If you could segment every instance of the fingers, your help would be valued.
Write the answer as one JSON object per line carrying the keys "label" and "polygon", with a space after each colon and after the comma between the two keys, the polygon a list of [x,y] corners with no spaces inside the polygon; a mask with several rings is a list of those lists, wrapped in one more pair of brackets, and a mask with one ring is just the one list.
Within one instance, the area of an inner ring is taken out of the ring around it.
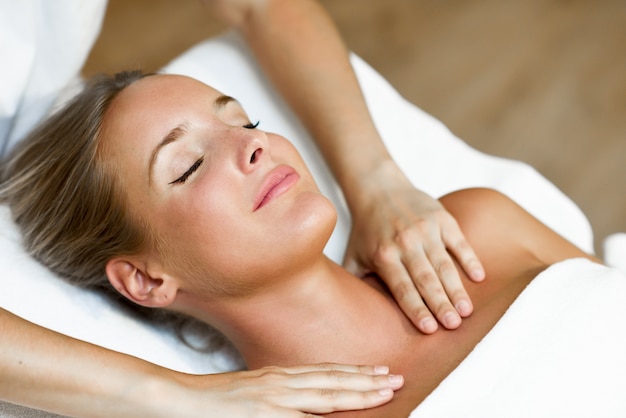
{"label": "fingers", "polygon": [[484,279],[484,271],[474,252],[465,239],[456,222],[447,212],[443,211],[431,221],[424,220],[396,233],[394,241],[386,245],[380,245],[371,258],[377,272],[386,283],[400,307],[419,330],[427,334],[435,332],[438,328],[437,321],[448,329],[455,329],[461,325],[462,318],[471,315],[473,306],[464,286],[451,254],[455,257],[471,279],[477,281]]}
{"label": "fingers", "polygon": [[440,202],[412,187],[406,187],[401,181],[399,186],[386,191],[377,198],[368,197],[353,208],[353,228],[343,264],[348,271],[360,277],[369,272],[375,272],[384,281],[401,308],[420,331],[428,334],[436,331],[440,322],[447,329],[457,328],[464,318],[472,313],[473,307],[462,279],[463,271],[469,279],[478,282],[485,278],[484,268],[453,217]]}
{"label": "fingers", "polygon": [[386,389],[398,390],[404,382],[401,376],[389,375],[387,366],[354,366],[329,363],[310,366],[298,366],[284,369],[270,368],[260,370],[266,370],[266,373],[284,373],[289,375],[288,386],[292,388],[322,388],[326,390],[341,390],[365,392]]}
{"label": "fingers", "polygon": [[461,318],[470,315],[472,311],[471,301],[463,286],[461,279],[453,263],[444,248],[426,246],[422,248],[418,247],[414,252],[405,255],[404,263],[408,272],[411,276],[417,290],[431,311],[446,329],[455,329],[461,325]]}
{"label": "fingers", "polygon": [[350,365],[334,363],[318,363],[320,364],[308,365],[293,366],[286,368],[282,368],[283,372],[290,374],[317,372],[315,371],[325,372],[336,371],[350,373],[358,373],[366,375],[371,375],[375,376],[380,375],[389,375],[389,369],[387,366],[375,365],[376,366],[368,365]]}
{"label": "fingers", "polygon": [[295,396],[290,394],[282,396],[283,399],[276,399],[275,401],[282,404],[287,408],[300,410],[304,412],[319,414],[323,414],[345,410],[357,410],[366,409],[378,406],[388,402],[393,398],[393,389],[387,388],[374,391],[359,392],[347,390],[309,389],[299,389]]}
{"label": "fingers", "polygon": [[419,330],[427,334],[434,333],[438,328],[437,321],[448,329],[456,329],[462,322],[462,318],[470,315],[473,309],[470,299],[464,288],[460,277],[451,259],[444,250],[430,249],[428,255],[423,247],[418,246],[414,249],[398,255],[398,259],[380,266],[378,270],[382,276],[386,277],[386,282],[392,294],[401,308]]}
{"label": "fingers", "polygon": [[256,387],[265,386],[270,389],[263,392],[264,401],[281,408],[318,414],[344,410],[356,410],[370,408],[384,404],[392,399],[394,391],[400,388],[405,383],[401,375],[388,375],[388,368],[384,366],[358,366],[327,363],[325,364],[298,366],[285,368],[275,367],[268,367],[245,373],[252,373],[253,377],[249,382]]}
{"label": "fingers", "polygon": [[[426,305],[413,279],[401,261],[398,254],[392,255],[388,249],[384,255],[379,255],[376,259],[376,268],[379,275],[384,281],[398,304],[402,310],[418,329],[425,334],[432,334],[438,329],[438,325],[430,310]],[[392,257],[396,258],[393,260],[389,259]]]}
{"label": "fingers", "polygon": [[485,276],[485,271],[477,256],[472,248],[465,238],[456,221],[450,215],[446,222],[442,224],[441,237],[448,250],[452,253],[470,279],[477,282],[484,280]]}

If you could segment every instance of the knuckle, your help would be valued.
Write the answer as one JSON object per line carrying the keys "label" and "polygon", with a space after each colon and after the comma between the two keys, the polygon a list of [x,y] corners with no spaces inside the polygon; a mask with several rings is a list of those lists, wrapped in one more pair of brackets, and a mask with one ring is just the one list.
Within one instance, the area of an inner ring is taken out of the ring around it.
{"label": "knuckle", "polygon": [[324,363],[319,363],[318,366],[322,369],[329,371],[333,371],[335,370],[337,366],[335,363],[327,362],[322,362]]}
{"label": "knuckle", "polygon": [[439,280],[433,271],[429,269],[418,269],[413,275],[417,287],[420,292],[429,288],[434,287],[438,284]]}
{"label": "knuckle", "polygon": [[415,243],[419,241],[419,237],[425,232],[425,228],[419,224],[418,224],[415,229],[405,229],[397,232],[395,240],[400,247],[404,249],[414,247]]}
{"label": "knuckle", "polygon": [[325,388],[321,389],[319,389],[319,393],[324,399],[328,400],[332,400],[336,399],[338,395],[338,391],[333,389]]}
{"label": "knuckle", "polygon": [[346,379],[348,375],[344,372],[339,370],[330,370],[328,373],[329,377],[335,381],[339,383],[344,382]]}
{"label": "knuckle", "polygon": [[421,320],[427,318],[432,318],[432,314],[428,308],[424,305],[417,307],[413,308],[410,312],[410,316],[413,318],[418,318],[416,319]]}
{"label": "knuckle", "polygon": [[445,259],[440,261],[433,264],[433,268],[434,268],[436,273],[439,278],[446,278],[456,273],[456,269],[453,263],[449,259]]}
{"label": "knuckle", "polygon": [[374,250],[371,257],[373,263],[376,267],[380,267],[388,264],[392,262],[396,257],[396,252],[394,246],[386,244],[381,244]]}
{"label": "knuckle", "polygon": [[403,280],[394,284],[392,288],[392,292],[395,296],[397,300],[402,300],[410,298],[413,293],[417,291],[414,284],[408,281]]}
{"label": "knuckle", "polygon": [[422,298],[429,300],[427,301],[440,300],[445,297],[446,297],[445,292],[438,278],[432,273],[428,272],[420,276],[416,282],[417,291],[418,291]]}
{"label": "knuckle", "polygon": [[428,234],[432,227],[432,223],[426,218],[419,218],[421,219],[414,220],[408,225],[404,227],[400,228],[401,227],[396,228],[396,233],[394,236],[395,241],[399,244],[406,245],[412,245],[415,241],[424,236]]}
{"label": "knuckle", "polygon": [[451,243],[449,246],[453,248],[456,252],[463,253],[471,253],[472,249],[470,245],[466,240],[461,237],[460,238]]}
{"label": "knuckle", "polygon": [[275,382],[280,380],[284,378],[285,376],[284,372],[279,368],[277,367],[270,367],[262,369],[262,374],[261,372],[260,377],[271,382]]}

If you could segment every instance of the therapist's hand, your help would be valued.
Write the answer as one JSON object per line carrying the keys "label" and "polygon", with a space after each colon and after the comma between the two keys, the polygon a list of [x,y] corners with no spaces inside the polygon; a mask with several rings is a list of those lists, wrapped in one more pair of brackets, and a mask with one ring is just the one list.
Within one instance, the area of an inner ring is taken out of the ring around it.
{"label": "therapist's hand", "polygon": [[438,201],[415,188],[393,163],[388,165],[362,179],[358,200],[352,199],[350,207],[353,225],[343,265],[350,271],[360,277],[375,272],[386,284],[401,308],[419,330],[428,334],[435,332],[439,326],[434,317],[446,328],[455,329],[461,324],[462,318],[471,314],[473,306],[453,262],[452,255],[472,280],[481,281],[485,276],[483,267],[454,219]]}
{"label": "therapist's hand", "polygon": [[215,413],[220,416],[235,418],[244,417],[267,418],[283,418],[310,417],[337,411],[366,409],[381,405],[391,400],[394,391],[403,385],[403,377],[389,375],[386,367],[363,366],[332,364],[324,364],[289,367],[268,367],[256,370],[204,376],[190,376],[192,383],[200,396],[190,399],[186,391],[179,397],[176,392],[170,394],[179,407],[178,416],[211,416]]}

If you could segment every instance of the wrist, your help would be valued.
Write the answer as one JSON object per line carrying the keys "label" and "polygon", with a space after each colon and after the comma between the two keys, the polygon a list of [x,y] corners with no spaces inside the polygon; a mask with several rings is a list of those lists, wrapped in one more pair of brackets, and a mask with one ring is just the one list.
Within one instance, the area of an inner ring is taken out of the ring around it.
{"label": "wrist", "polygon": [[[128,391],[121,400],[127,403],[131,409],[129,417],[143,417],[148,416],[157,418],[161,417],[166,418],[174,416],[188,416],[187,411],[194,408],[197,401],[193,396],[198,388],[194,384],[194,376],[187,374],[163,368],[153,370],[137,382],[136,388]],[[208,392],[205,397],[210,397]]]}
{"label": "wrist", "polygon": [[354,171],[352,176],[344,178],[343,182],[340,182],[348,206],[351,212],[353,212],[368,202],[374,201],[378,201],[388,194],[390,190],[406,187],[413,187],[406,176],[390,157],[380,159],[358,171]]}
{"label": "wrist", "polygon": [[129,369],[120,376],[114,372],[112,376],[103,379],[101,387],[104,392],[97,393],[88,403],[89,411],[77,415],[83,415],[108,417],[113,416],[123,418],[140,418],[148,416],[155,418],[177,416],[185,416],[178,413],[180,402],[184,401],[188,386],[185,379],[187,375],[152,364],[141,361],[142,367],[131,364]]}

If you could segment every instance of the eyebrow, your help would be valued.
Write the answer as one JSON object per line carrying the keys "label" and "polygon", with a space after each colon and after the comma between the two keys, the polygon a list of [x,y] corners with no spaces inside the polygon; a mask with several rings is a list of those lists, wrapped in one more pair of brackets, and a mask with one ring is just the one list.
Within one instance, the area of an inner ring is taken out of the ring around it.
{"label": "eyebrow", "polygon": [[[153,150],[150,157],[148,167],[148,176],[149,184],[152,184],[152,176],[153,168],[159,153],[164,146],[176,141],[182,137],[187,133],[188,125],[184,123],[173,128],[167,135],[166,134]],[[215,101],[213,105],[216,112],[220,111],[227,105],[232,102],[237,102],[237,100],[230,96],[224,95],[220,95]]]}
{"label": "eyebrow", "polygon": [[175,141],[184,136],[187,132],[187,124],[180,124],[171,130],[159,143],[154,149],[151,154],[149,161],[148,174],[149,180],[149,184],[153,183],[152,182],[152,176],[153,168],[159,153],[163,147]]}
{"label": "eyebrow", "polygon": [[216,111],[222,110],[225,106],[231,102],[238,102],[236,99],[230,96],[225,95],[221,95],[215,100],[214,104]]}

